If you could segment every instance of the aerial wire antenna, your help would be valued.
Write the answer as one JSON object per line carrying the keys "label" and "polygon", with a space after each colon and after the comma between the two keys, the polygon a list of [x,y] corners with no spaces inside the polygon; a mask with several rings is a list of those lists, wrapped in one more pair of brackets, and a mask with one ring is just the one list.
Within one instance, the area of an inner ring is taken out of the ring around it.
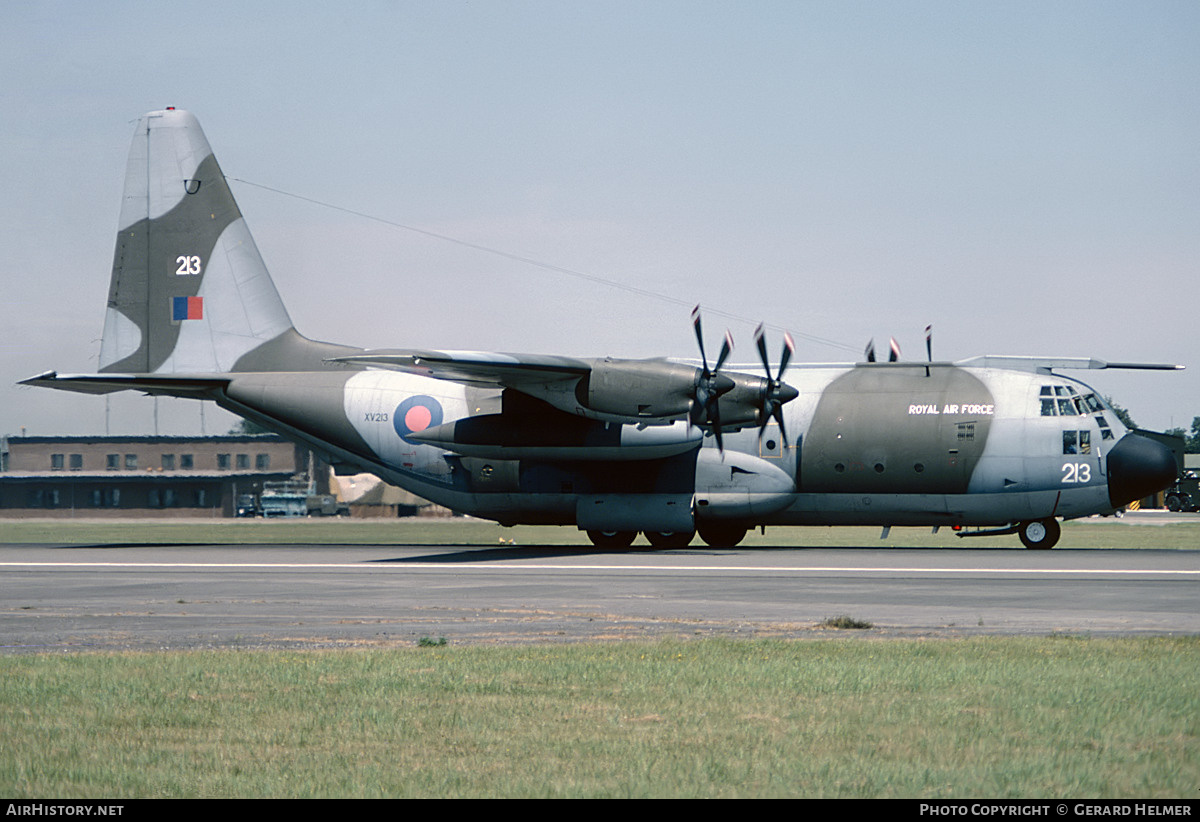
{"label": "aerial wire antenna", "polygon": [[[228,180],[301,201],[432,238],[568,276],[684,307],[690,307],[691,301],[550,263],[421,228],[397,222],[371,214],[254,182],[241,178],[229,176]],[[801,332],[790,332],[795,336],[817,344],[852,352],[858,349],[836,341]],[[751,325],[758,325],[757,321],[724,310],[705,307],[707,313]],[[789,332],[784,327],[767,323],[763,327],[782,332]]]}

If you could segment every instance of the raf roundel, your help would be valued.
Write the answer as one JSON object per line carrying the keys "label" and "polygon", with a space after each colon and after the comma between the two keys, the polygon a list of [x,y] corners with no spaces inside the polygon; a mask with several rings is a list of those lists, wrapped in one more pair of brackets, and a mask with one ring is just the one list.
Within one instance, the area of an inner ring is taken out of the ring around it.
{"label": "raf roundel", "polygon": [[408,438],[410,435],[442,424],[443,418],[443,410],[438,401],[428,395],[418,395],[407,399],[397,406],[393,415],[393,425],[398,435],[407,442],[418,444]]}

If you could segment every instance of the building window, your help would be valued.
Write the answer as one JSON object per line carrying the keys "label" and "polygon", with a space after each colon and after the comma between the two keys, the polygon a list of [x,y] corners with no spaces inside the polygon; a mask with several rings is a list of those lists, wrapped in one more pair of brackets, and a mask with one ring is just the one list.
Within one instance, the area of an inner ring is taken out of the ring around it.
{"label": "building window", "polygon": [[69,454],[69,468],[76,471],[81,470],[83,466],[83,454]]}
{"label": "building window", "polygon": [[180,469],[194,469],[194,458],[192,454],[180,454]]}
{"label": "building window", "polygon": [[270,454],[257,454],[256,456],[255,465],[256,469],[263,470],[268,470],[270,467]]}
{"label": "building window", "polygon": [[161,457],[162,470],[175,470],[175,454],[162,454]]}
{"label": "building window", "polygon": [[236,466],[238,470],[249,470],[249,455],[245,454],[238,454],[236,457]]}
{"label": "building window", "polygon": [[51,454],[50,463],[51,470],[63,470],[64,466],[64,454]]}
{"label": "building window", "polygon": [[106,457],[106,470],[119,470],[120,464],[120,454],[108,454]]}
{"label": "building window", "polygon": [[155,508],[160,507],[160,496],[158,488],[152,488],[148,490],[147,497],[147,503],[148,507]]}
{"label": "building window", "polygon": [[50,489],[32,489],[27,492],[27,501],[28,507],[45,508],[58,508],[60,501],[60,493],[59,489],[52,488]]}
{"label": "building window", "polygon": [[194,491],[195,507],[199,507],[202,508],[207,506],[207,495],[205,489],[198,489]]}
{"label": "building window", "polygon": [[92,507],[103,507],[103,491],[100,489],[93,489],[90,493],[90,502]]}
{"label": "building window", "polygon": [[107,505],[110,507],[120,507],[120,488],[112,488],[106,490]]}
{"label": "building window", "polygon": [[125,454],[124,459],[125,470],[137,470],[137,454]]}
{"label": "building window", "polygon": [[227,453],[219,453],[217,456],[217,466],[219,470],[229,470],[231,466],[231,455]]}

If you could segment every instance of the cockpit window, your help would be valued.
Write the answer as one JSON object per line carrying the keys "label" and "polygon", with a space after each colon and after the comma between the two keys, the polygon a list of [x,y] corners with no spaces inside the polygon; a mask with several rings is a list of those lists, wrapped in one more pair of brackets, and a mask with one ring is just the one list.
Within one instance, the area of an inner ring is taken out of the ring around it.
{"label": "cockpit window", "polygon": [[1057,416],[1053,385],[1043,385],[1040,389],[1040,394],[1041,416]]}
{"label": "cockpit window", "polygon": [[1086,455],[1091,453],[1091,432],[1087,430],[1069,430],[1062,432],[1063,440],[1063,455],[1070,455],[1081,454]]}
{"label": "cockpit window", "polygon": [[1078,454],[1077,432],[1072,430],[1062,432],[1063,438],[1063,454]]}
{"label": "cockpit window", "polygon": [[1039,395],[1041,416],[1084,416],[1103,411],[1104,406],[1101,400],[1092,392],[1082,396],[1072,387],[1065,385],[1041,385]]}

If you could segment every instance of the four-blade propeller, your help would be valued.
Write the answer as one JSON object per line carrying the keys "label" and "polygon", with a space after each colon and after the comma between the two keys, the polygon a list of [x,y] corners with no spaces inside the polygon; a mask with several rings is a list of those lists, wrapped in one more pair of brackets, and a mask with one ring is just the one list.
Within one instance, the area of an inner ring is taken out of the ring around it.
{"label": "four-blade propeller", "polygon": [[[692,312],[693,325],[702,361],[702,368],[696,378],[689,418],[692,424],[709,427],[719,450],[723,451],[723,436],[720,406],[720,398],[732,390],[739,384],[727,376],[719,373],[733,348],[732,334],[727,331],[715,365],[710,369],[707,361],[699,305]],[[790,334],[786,332],[778,371],[772,378],[763,328],[761,324],[755,332],[755,341],[766,377],[762,382],[755,399],[743,396],[737,402],[755,410],[755,416],[760,427],[760,441],[770,420],[775,418],[785,445],[787,437],[782,406],[798,396],[798,390],[783,382],[783,376],[795,351],[795,344]],[[740,422],[747,421],[743,415]]]}
{"label": "four-blade propeller", "polygon": [[718,373],[733,349],[733,339],[731,333],[727,330],[716,364],[710,372],[708,365],[704,345],[699,304],[692,311],[692,320],[702,360],[703,368],[696,383],[690,417],[692,423],[698,425],[710,425],[719,450],[723,451],[723,444],[719,411],[719,398],[734,388],[735,383],[727,377]]}
{"label": "four-blade propeller", "polygon": [[768,420],[773,417],[778,423],[784,446],[788,442],[782,409],[784,404],[796,398],[799,392],[793,387],[784,383],[782,379],[791,357],[795,351],[795,345],[790,333],[785,332],[778,373],[772,379],[763,326],[761,323],[755,331],[755,341],[767,380],[762,391],[760,403],[761,422],[759,433],[760,442],[765,431]]}

